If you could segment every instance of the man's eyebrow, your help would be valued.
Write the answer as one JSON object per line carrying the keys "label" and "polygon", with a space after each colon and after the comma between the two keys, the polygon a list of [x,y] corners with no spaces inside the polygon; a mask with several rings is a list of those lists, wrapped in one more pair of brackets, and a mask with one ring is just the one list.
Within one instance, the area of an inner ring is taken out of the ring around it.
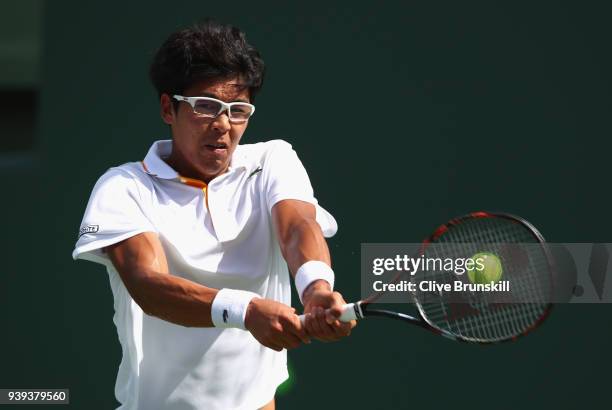
{"label": "man's eyebrow", "polygon": [[[222,101],[224,100],[217,95],[212,93],[201,93],[197,96],[214,98]],[[244,99],[237,99],[232,101],[233,102],[239,102],[250,103],[248,100]]]}

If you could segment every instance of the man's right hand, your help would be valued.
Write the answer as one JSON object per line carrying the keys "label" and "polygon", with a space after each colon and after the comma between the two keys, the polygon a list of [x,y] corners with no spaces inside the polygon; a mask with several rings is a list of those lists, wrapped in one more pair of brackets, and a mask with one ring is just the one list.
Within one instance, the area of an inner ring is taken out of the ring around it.
{"label": "man's right hand", "polygon": [[302,343],[311,343],[305,329],[295,313],[295,309],[284,304],[269,299],[253,298],[248,306],[245,317],[245,326],[258,341],[263,345],[276,351],[280,351],[284,348],[290,349],[298,347]]}

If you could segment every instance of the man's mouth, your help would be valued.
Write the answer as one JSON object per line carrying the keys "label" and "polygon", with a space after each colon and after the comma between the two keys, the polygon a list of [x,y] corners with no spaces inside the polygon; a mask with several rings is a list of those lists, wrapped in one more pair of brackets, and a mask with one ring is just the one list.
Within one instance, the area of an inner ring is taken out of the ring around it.
{"label": "man's mouth", "polygon": [[216,151],[217,150],[225,150],[227,149],[227,145],[222,143],[218,144],[206,144],[205,147],[210,150]]}

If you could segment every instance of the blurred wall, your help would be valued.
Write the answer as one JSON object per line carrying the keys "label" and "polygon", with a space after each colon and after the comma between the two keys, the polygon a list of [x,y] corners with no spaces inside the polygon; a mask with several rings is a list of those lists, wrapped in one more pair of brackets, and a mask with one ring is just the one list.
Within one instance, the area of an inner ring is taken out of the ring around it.
{"label": "blurred wall", "polygon": [[[517,4],[482,2],[470,5],[449,1],[415,5],[398,2],[259,4],[255,2],[47,2],[44,15],[41,81],[36,143],[29,154],[37,159],[26,166],[2,168],[2,285],[0,289],[3,328],[0,387],[71,388],[72,409],[114,409],[113,387],[121,353],[112,319],[112,297],[104,268],[88,262],[73,262],[70,256],[89,193],[98,177],[110,166],[143,158],[152,141],[169,136],[159,117],[156,97],[146,74],[152,54],[170,32],[207,15],[241,27],[263,55],[268,68],[265,86],[257,101],[257,112],[242,142],[284,138],[293,144],[310,174],[317,197],[337,218],[340,232],[330,242],[339,289],[351,300],[359,298],[359,251],[361,242],[418,242],[443,221],[472,210],[501,210],[527,217],[552,242],[610,242],[609,182],[611,67],[609,9],[594,4],[566,2]],[[336,344],[315,343],[290,352],[294,383],[278,400],[279,409],[384,408],[561,409],[602,407],[607,395],[606,365],[611,364],[612,324],[609,305],[559,306],[540,330],[517,343],[486,347],[453,343],[412,327],[372,321],[360,324],[351,338]]]}

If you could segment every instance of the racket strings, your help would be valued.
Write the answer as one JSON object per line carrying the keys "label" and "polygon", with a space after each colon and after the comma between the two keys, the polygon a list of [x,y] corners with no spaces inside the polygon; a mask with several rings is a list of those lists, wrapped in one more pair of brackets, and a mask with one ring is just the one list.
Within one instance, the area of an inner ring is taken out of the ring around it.
{"label": "racket strings", "polygon": [[[534,233],[526,226],[513,220],[495,217],[473,218],[449,226],[445,232],[433,241],[434,245],[426,249],[426,254],[431,257],[454,258],[468,258],[477,253],[485,251],[500,256],[504,270],[504,279],[511,279],[513,297],[519,299],[501,303],[497,300],[493,300],[485,293],[466,293],[465,300],[459,301],[449,297],[441,291],[436,294],[428,293],[425,297],[417,292],[415,296],[423,317],[432,325],[442,331],[469,340],[493,341],[511,338],[526,332],[545,315],[548,308],[548,300],[551,289],[548,261]],[[421,270],[414,278],[415,281],[432,280],[442,283],[448,283],[457,280],[467,281],[466,274],[461,278],[444,270],[436,271]],[[510,244],[530,244],[524,248]]]}

